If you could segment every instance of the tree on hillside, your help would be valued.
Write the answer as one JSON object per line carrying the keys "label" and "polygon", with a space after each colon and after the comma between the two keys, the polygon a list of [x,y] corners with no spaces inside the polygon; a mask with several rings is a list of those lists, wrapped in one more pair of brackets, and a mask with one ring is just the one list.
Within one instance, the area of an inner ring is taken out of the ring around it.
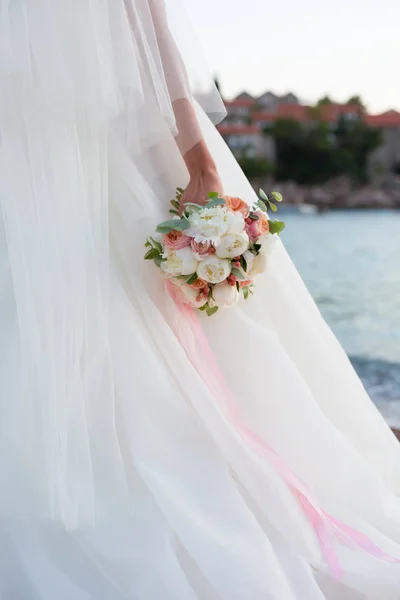
{"label": "tree on hillside", "polygon": [[318,100],[318,101],[316,105],[318,107],[325,106],[333,103],[333,102],[329,96],[327,95]]}
{"label": "tree on hillside", "polygon": [[359,95],[355,95],[351,97],[350,97],[346,104],[353,105],[358,105],[362,112],[365,112],[366,108],[365,104],[364,103]]}
{"label": "tree on hillside", "polygon": [[294,180],[301,184],[319,184],[337,176],[345,174],[352,178],[355,182],[363,182],[367,177],[367,162],[370,152],[381,144],[381,136],[380,132],[369,127],[361,121],[347,121],[342,117],[333,129],[330,124],[317,120],[312,126],[308,125],[304,126],[295,120],[277,120],[267,132],[275,138],[277,163],[276,173],[279,180]]}

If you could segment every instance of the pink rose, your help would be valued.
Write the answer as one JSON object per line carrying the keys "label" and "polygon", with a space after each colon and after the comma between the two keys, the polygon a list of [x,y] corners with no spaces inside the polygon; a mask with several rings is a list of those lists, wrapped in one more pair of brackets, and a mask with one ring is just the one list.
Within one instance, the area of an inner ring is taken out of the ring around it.
{"label": "pink rose", "polygon": [[191,242],[191,248],[195,255],[200,260],[210,255],[215,254],[215,248],[210,241],[204,241],[196,242],[192,237]]}
{"label": "pink rose", "polygon": [[257,220],[249,218],[246,219],[246,224],[245,228],[248,235],[251,241],[254,241],[269,231],[269,226],[268,219],[266,215],[263,211],[257,211],[254,213],[258,218]]}
{"label": "pink rose", "polygon": [[191,239],[182,232],[177,230],[173,230],[167,234],[163,235],[163,241],[164,245],[176,251],[180,250],[190,245]]}

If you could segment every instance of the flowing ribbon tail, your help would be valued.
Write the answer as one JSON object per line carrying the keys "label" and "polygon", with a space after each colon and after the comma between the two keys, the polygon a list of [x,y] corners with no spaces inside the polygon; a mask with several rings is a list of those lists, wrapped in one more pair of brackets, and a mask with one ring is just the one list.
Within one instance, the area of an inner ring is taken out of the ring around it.
{"label": "flowing ribbon tail", "polygon": [[293,472],[282,457],[257,434],[244,426],[241,422],[236,404],[220,370],[208,341],[192,307],[185,303],[180,288],[167,281],[166,283],[168,292],[179,312],[179,318],[172,319],[171,325],[176,336],[184,350],[189,361],[207,386],[229,422],[244,441],[253,447],[255,451],[265,457],[285,481],[297,499],[306,517],[314,530],[320,546],[322,555],[334,578],[339,580],[343,575],[343,569],[334,548],[334,544],[336,540],[348,545],[354,544],[369,554],[387,562],[399,563],[400,559],[392,557],[384,552],[365,535],[336,519],[321,509],[312,497],[306,487]]}

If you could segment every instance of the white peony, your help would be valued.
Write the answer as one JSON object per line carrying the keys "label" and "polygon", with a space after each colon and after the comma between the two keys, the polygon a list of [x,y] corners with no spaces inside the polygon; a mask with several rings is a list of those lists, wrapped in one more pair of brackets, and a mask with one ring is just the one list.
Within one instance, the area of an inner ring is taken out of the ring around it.
{"label": "white peony", "polygon": [[221,238],[220,244],[216,248],[216,255],[220,258],[233,258],[239,256],[245,252],[248,248],[249,244],[249,239],[247,233],[243,231],[239,233],[229,233],[225,235]]}
{"label": "white peony", "polygon": [[241,215],[228,210],[223,206],[217,206],[210,208],[204,208],[200,210],[193,211],[189,218],[190,228],[185,231],[185,234],[194,238],[196,242],[208,241],[218,245],[222,236],[228,233],[238,233],[244,229],[245,221]]}
{"label": "white peony", "polygon": [[257,241],[258,244],[261,244],[262,247],[260,251],[262,253],[268,253],[268,254],[273,250],[276,243],[278,239],[278,235],[273,235],[269,233],[262,235]]}
{"label": "white peony", "polygon": [[250,270],[251,271],[255,256],[253,253],[248,250],[245,252],[244,252],[243,256],[246,261],[247,265],[247,269],[246,272],[247,274]]}
{"label": "white peony", "polygon": [[161,268],[166,274],[172,276],[189,275],[196,272],[198,262],[193,252],[190,247],[186,247],[177,251],[166,248],[164,252],[164,257],[166,260],[162,261]]}
{"label": "white peony", "polygon": [[232,286],[225,282],[215,285],[212,292],[212,300],[210,300],[210,306],[217,306],[221,308],[228,308],[236,305],[239,299],[239,294],[236,288],[236,286]]}
{"label": "white peony", "polygon": [[199,263],[197,269],[197,274],[199,278],[210,283],[215,284],[219,283],[225,280],[229,275],[231,271],[231,266],[229,260],[221,259],[214,255],[211,255]]}
{"label": "white peony", "polygon": [[247,272],[246,278],[252,279],[256,276],[266,271],[268,264],[268,260],[266,254],[260,252],[254,259],[252,263],[251,267]]}
{"label": "white peony", "polygon": [[188,285],[184,285],[180,287],[180,289],[184,296],[186,303],[195,308],[199,308],[203,306],[208,302],[208,298],[202,298],[198,301],[199,295],[199,290],[193,288]]}

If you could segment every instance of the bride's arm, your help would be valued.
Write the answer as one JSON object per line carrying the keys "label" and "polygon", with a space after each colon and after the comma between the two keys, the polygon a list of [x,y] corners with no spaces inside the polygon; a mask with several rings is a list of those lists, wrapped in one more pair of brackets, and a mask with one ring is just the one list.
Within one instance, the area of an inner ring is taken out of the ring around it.
{"label": "bride's arm", "polygon": [[222,195],[223,190],[216,166],[202,134],[194,107],[191,101],[190,87],[185,67],[182,58],[168,27],[167,17],[164,0],[150,0],[150,7],[163,64],[164,71],[173,106],[178,133],[176,137],[176,142],[182,154],[190,175],[190,181],[181,202],[207,202],[208,192],[217,192]]}

